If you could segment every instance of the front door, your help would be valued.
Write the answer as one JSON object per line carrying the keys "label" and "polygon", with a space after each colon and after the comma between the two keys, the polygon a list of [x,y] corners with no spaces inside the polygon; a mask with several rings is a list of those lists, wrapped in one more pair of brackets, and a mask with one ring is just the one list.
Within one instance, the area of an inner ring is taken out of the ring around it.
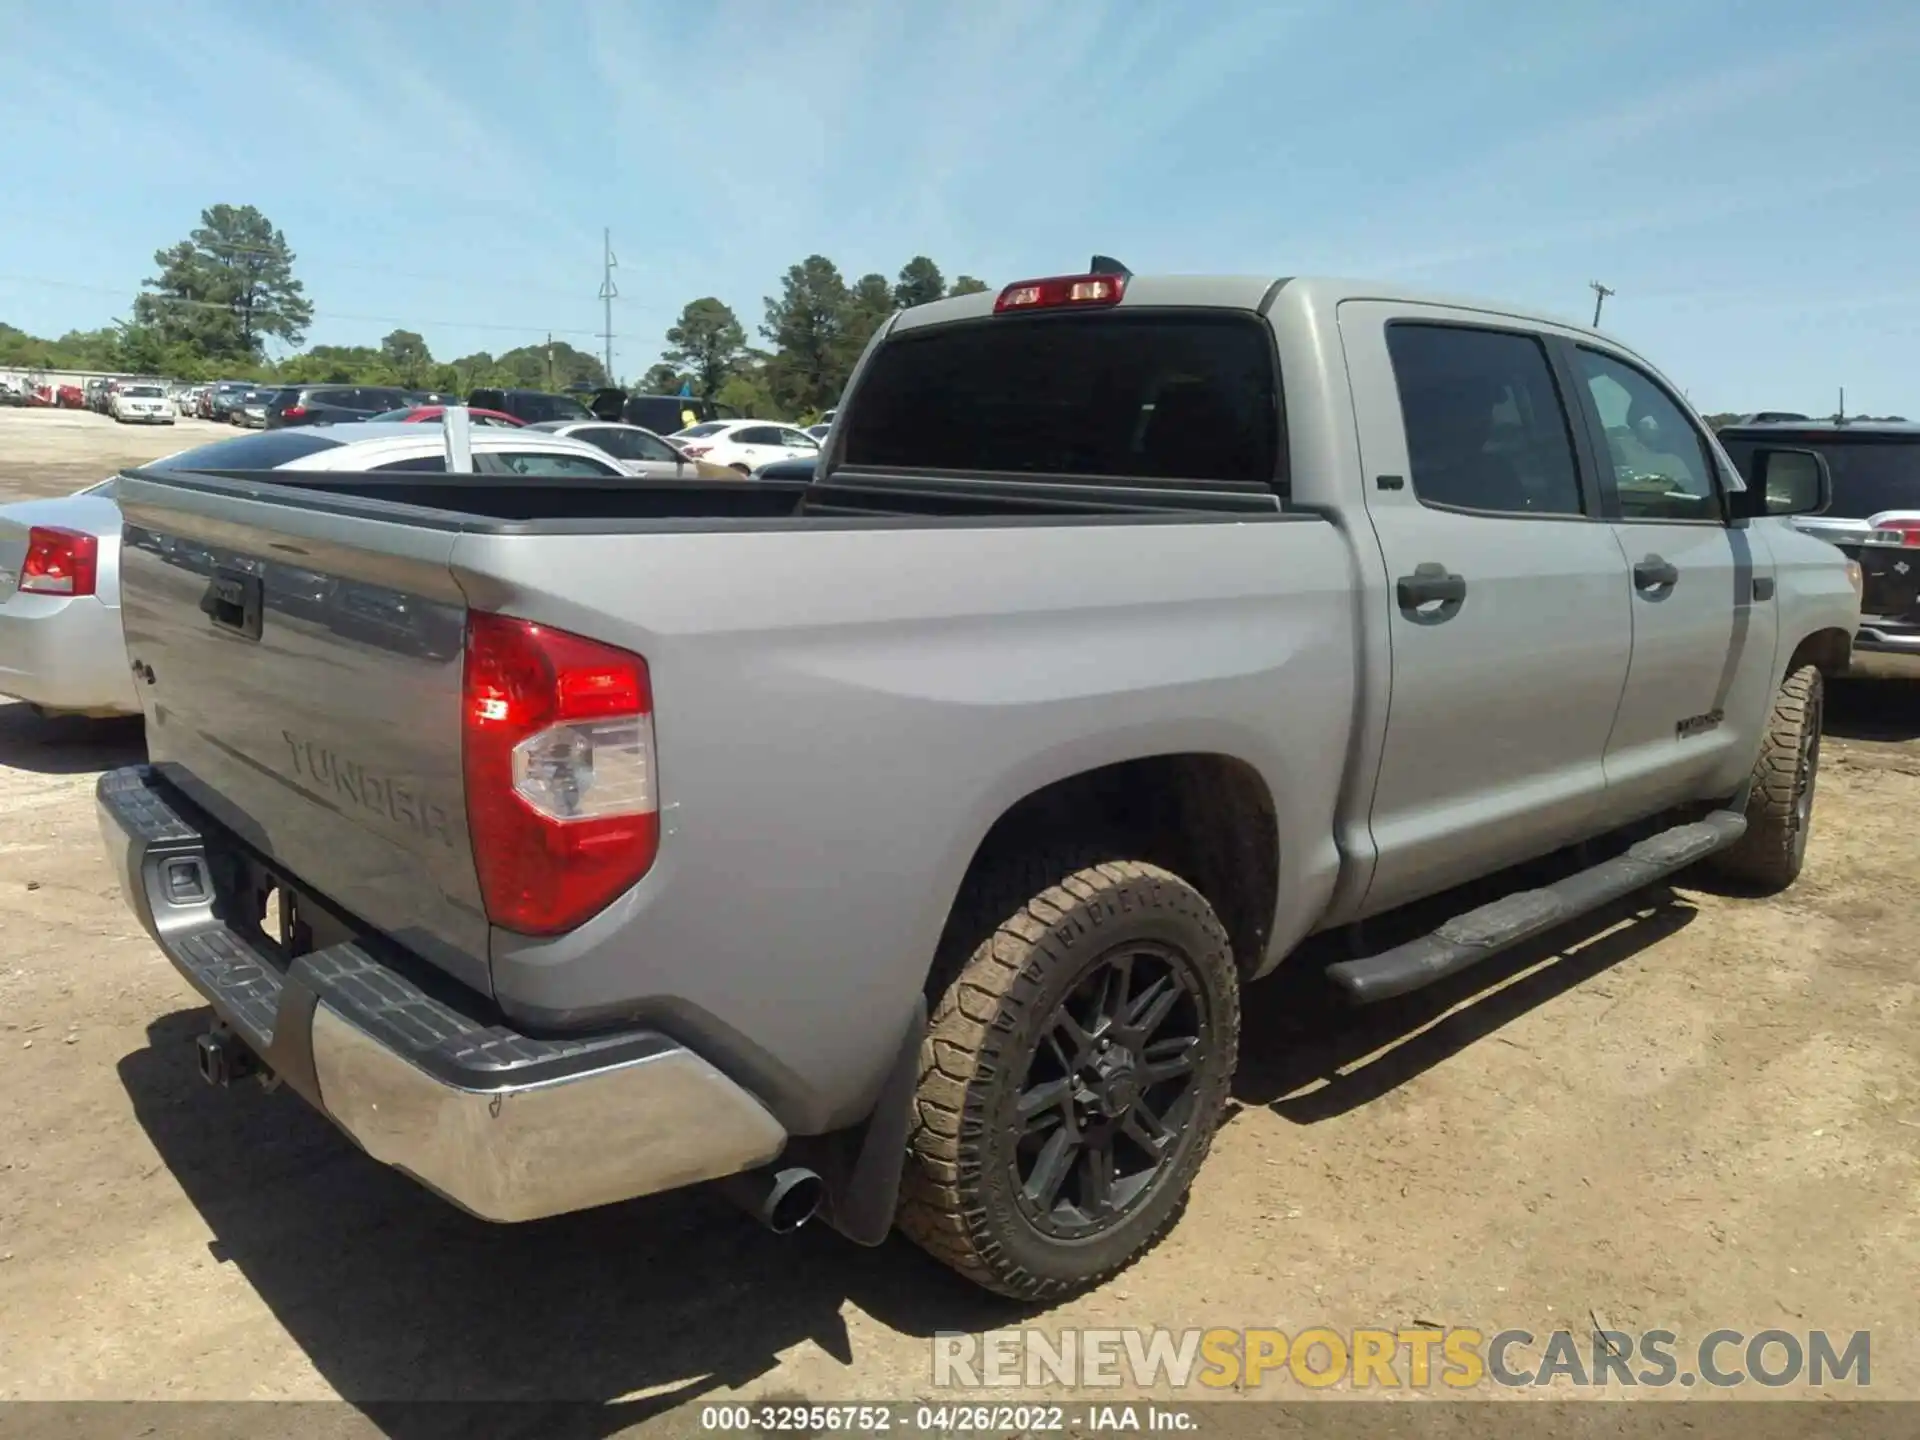
{"label": "front door", "polygon": [[1628,569],[1583,468],[1561,379],[1542,335],[1468,311],[1376,302],[1343,304],[1340,326],[1358,416],[1367,507],[1393,589],[1389,715],[1371,812],[1376,864],[1363,909],[1371,914],[1584,837],[1603,816],[1605,747],[1628,672],[1631,644]]}
{"label": "front door", "polygon": [[1626,688],[1605,756],[1611,804],[1625,819],[1689,801],[1729,796],[1745,779],[1761,742],[1760,728],[1771,714],[1777,629],[1772,555],[1747,526],[1727,524],[1721,463],[1705,432],[1659,379],[1623,354],[1589,344],[1568,347],[1585,401],[1585,421],[1610,472],[1603,479],[1614,531],[1631,574],[1633,654]]}

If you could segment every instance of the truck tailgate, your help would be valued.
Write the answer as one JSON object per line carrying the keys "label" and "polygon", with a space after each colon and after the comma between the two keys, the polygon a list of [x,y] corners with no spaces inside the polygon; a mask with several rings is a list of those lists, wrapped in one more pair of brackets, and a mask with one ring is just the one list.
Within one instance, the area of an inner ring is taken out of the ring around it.
{"label": "truck tailgate", "polygon": [[123,487],[122,608],[128,651],[147,716],[150,756],[162,777],[302,885],[465,983],[490,994],[486,919],[469,839],[463,791],[460,718],[465,602],[446,564],[456,534],[447,530],[131,481]]}

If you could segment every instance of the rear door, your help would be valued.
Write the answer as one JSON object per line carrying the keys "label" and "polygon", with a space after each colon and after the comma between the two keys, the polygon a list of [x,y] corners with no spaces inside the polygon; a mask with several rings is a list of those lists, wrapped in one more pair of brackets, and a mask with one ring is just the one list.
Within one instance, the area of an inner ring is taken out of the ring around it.
{"label": "rear door", "polygon": [[1629,670],[1631,633],[1626,562],[1597,504],[1590,456],[1579,440],[1568,377],[1555,362],[1548,337],[1529,327],[1471,311],[1368,301],[1341,305],[1339,323],[1360,430],[1368,514],[1395,590],[1389,714],[1370,821],[1378,858],[1364,908],[1374,913],[1576,840],[1604,827],[1605,749]]}
{"label": "rear door", "polygon": [[789,458],[781,446],[778,426],[749,426],[736,431],[727,437],[735,453],[731,462],[745,465],[752,468],[776,459]]}
{"label": "rear door", "polygon": [[1594,450],[1603,461],[1602,494],[1632,580],[1633,654],[1629,678],[1605,758],[1611,805],[1623,816],[1730,793],[1746,778],[1771,709],[1777,629],[1772,553],[1748,526],[1727,524],[1723,466],[1705,431],[1663,381],[1630,356],[1593,342],[1568,346]]}

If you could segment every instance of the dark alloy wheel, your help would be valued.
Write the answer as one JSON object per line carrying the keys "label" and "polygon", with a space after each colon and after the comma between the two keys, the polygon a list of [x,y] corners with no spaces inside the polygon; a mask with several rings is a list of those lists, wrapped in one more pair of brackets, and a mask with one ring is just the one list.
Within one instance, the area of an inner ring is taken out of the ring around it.
{"label": "dark alloy wheel", "polygon": [[1055,1009],[1032,1054],[1016,1104],[1020,1133],[1013,1155],[1021,1211],[1038,1232],[1056,1239],[1081,1239],[1107,1229],[1142,1201],[1169,1169],[1168,1161],[1192,1121],[1196,1096],[1195,1060],[1206,1040],[1197,980],[1188,957],[1168,947],[1140,942],[1106,953]]}
{"label": "dark alloy wheel", "polygon": [[1151,864],[1038,855],[1010,862],[971,883],[956,910],[942,958],[951,977],[937,998],[925,1042],[898,1223],[904,1233],[941,1261],[990,1290],[1028,1300],[1051,1300],[1100,1282],[1148,1250],[1175,1223],[1224,1107],[1237,1057],[1239,982],[1226,932],[1206,899],[1180,877]]}

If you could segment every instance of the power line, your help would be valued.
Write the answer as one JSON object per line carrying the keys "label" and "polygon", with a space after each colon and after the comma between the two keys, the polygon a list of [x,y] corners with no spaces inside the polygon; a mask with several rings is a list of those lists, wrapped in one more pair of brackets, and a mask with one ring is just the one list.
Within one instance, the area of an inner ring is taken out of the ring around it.
{"label": "power line", "polygon": [[[411,272],[380,265],[366,265],[322,258],[317,260],[310,258],[307,263],[323,270],[336,269],[430,282],[444,282],[448,277],[443,273]],[[294,258],[288,250],[279,247],[224,240],[185,241],[194,248],[223,253],[285,257],[290,261]],[[552,286],[532,286],[516,281],[512,288],[520,294],[534,293],[558,297],[578,294],[570,290]],[[661,307],[642,306],[641,309],[654,310]]]}
{"label": "power line", "polygon": [[[426,325],[431,327],[539,335],[544,334],[598,337],[601,333],[588,329],[547,327],[357,314],[317,310],[311,311],[311,318],[403,326]],[[27,276],[0,274],[0,281],[38,285],[112,295],[125,294],[121,288]],[[232,307],[227,304],[143,291],[138,296],[160,303],[229,312]],[[256,308],[253,314],[274,317],[277,312]]]}

